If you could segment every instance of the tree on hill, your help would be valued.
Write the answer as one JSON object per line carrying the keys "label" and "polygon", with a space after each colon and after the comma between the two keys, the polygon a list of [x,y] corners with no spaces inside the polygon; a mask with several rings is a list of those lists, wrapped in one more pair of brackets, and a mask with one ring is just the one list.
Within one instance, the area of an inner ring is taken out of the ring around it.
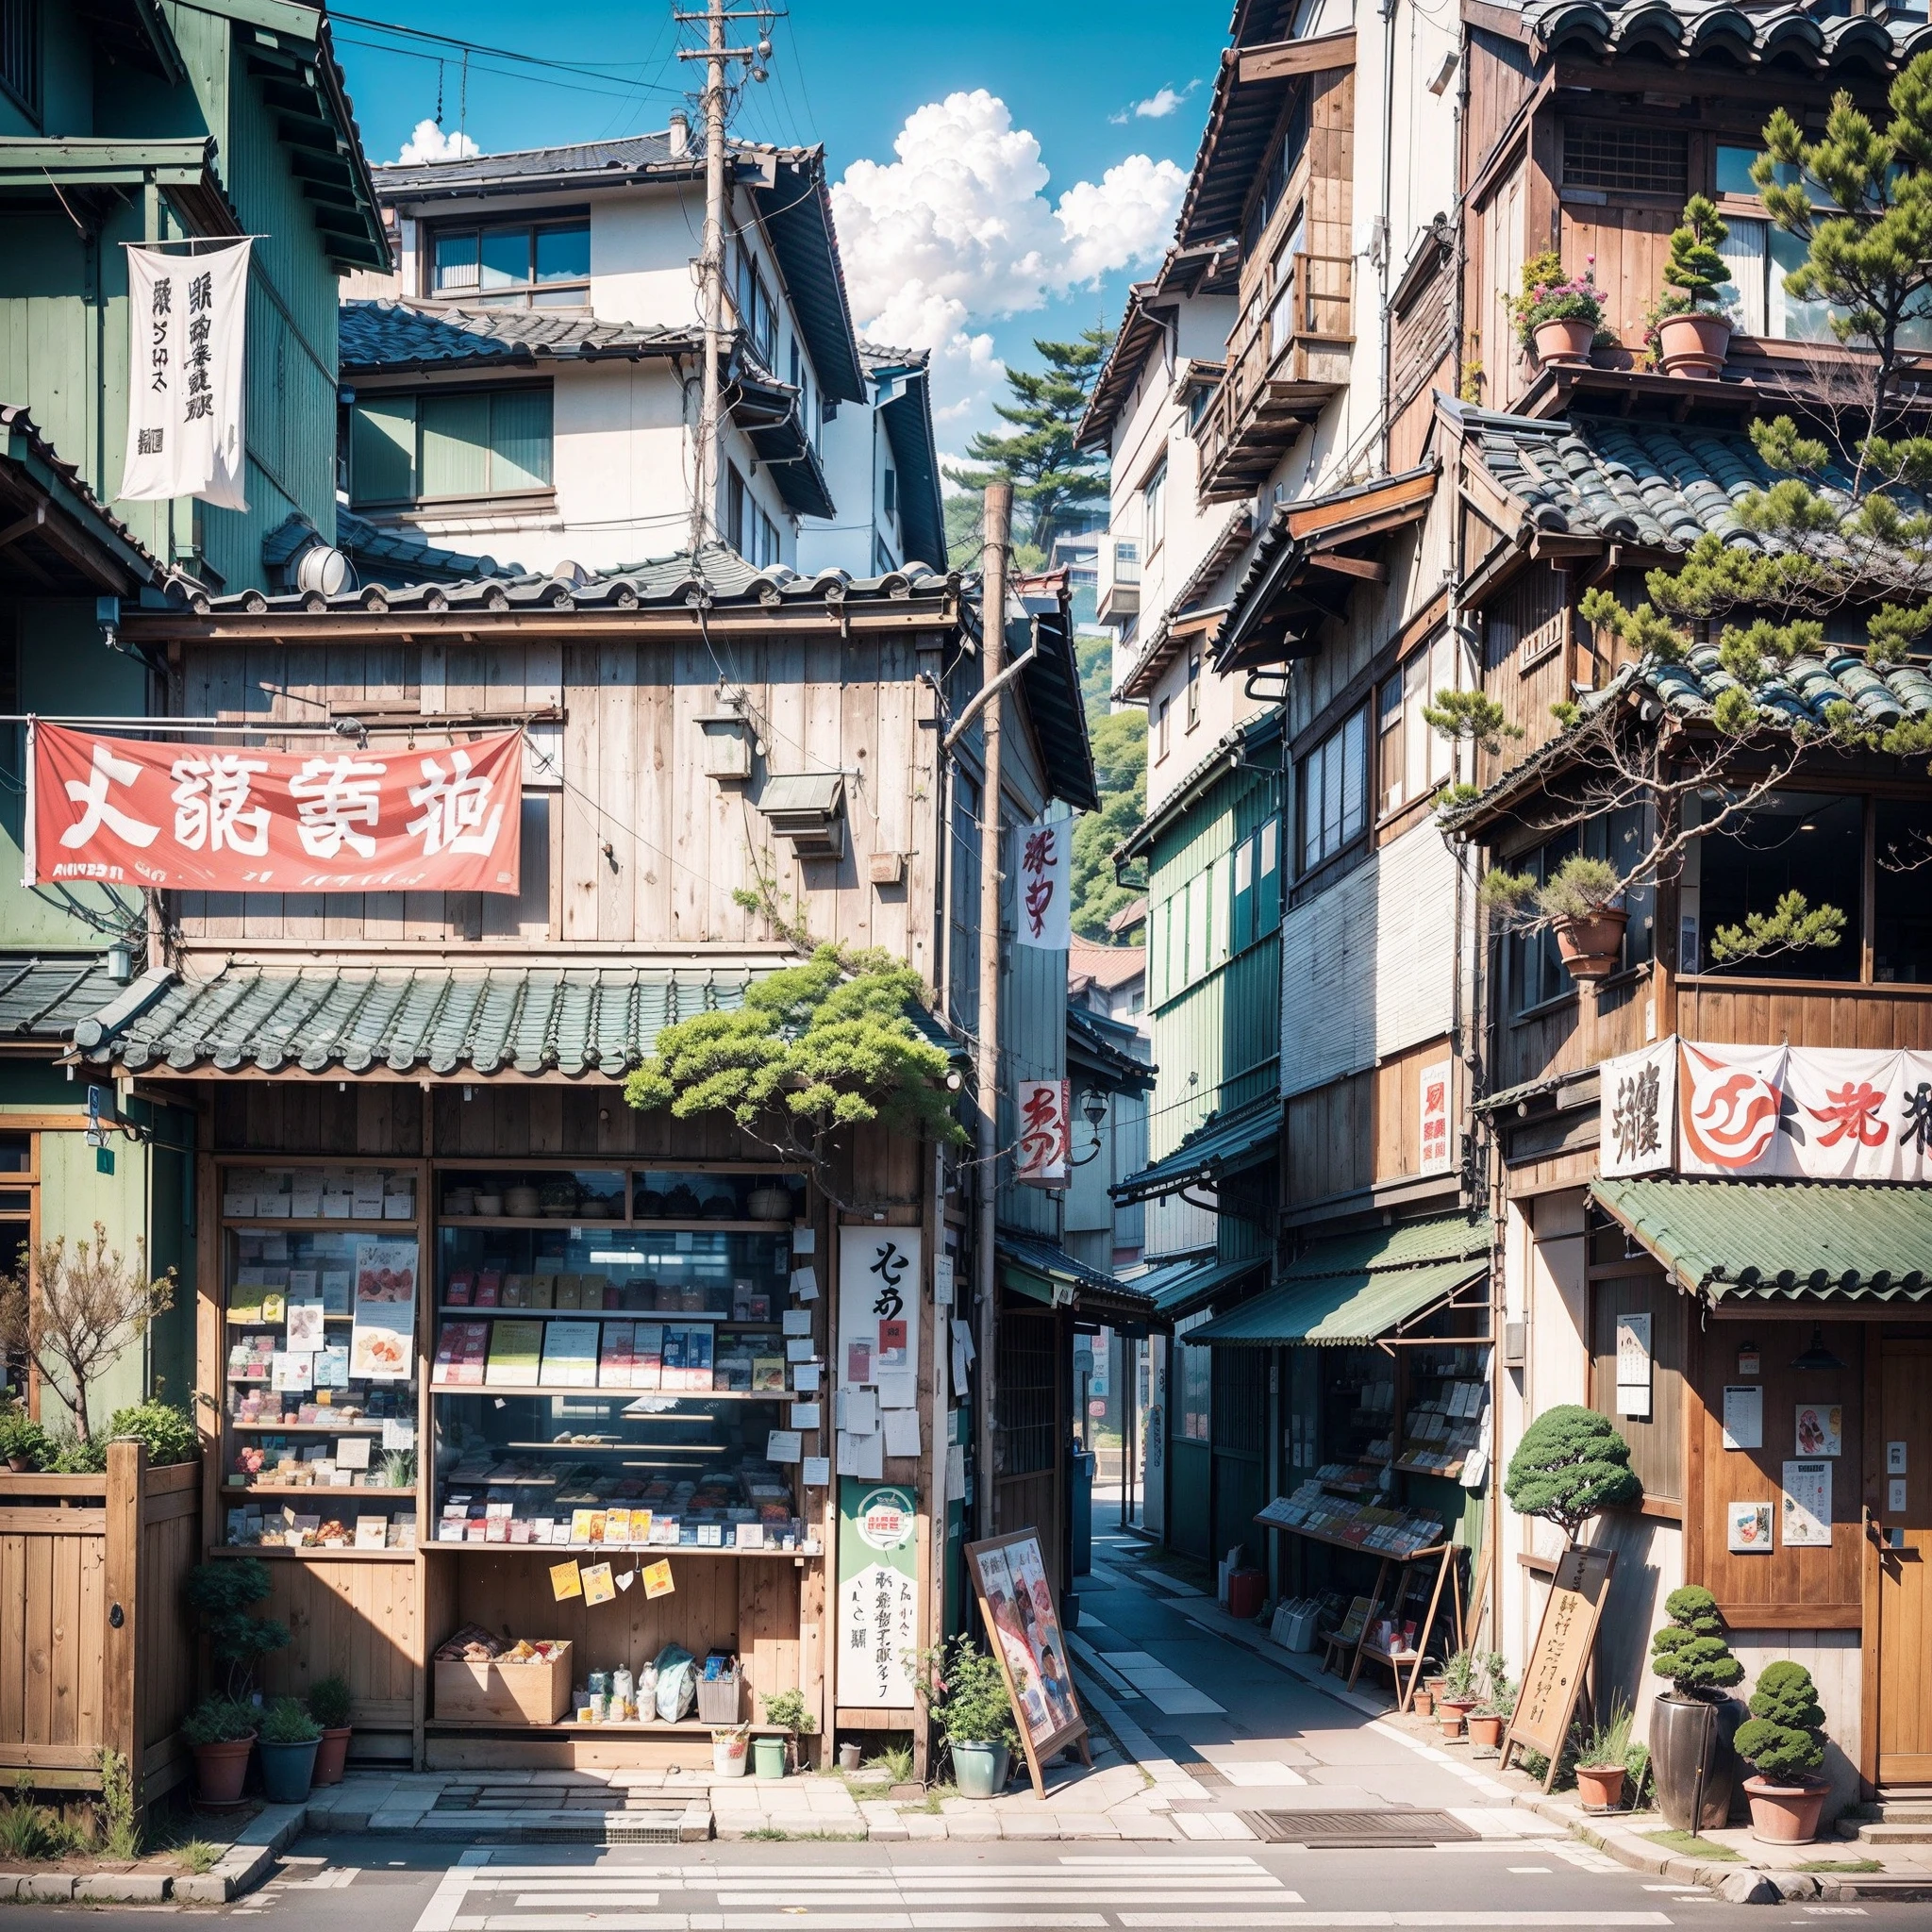
{"label": "tree on hill", "polygon": [[1145,814],[1147,721],[1143,710],[1110,710],[1112,641],[1097,636],[1080,640],[1077,648],[1083,695],[1102,808],[1081,816],[1074,830],[1073,864],[1074,928],[1083,937],[1108,942],[1107,919],[1139,894],[1116,882],[1110,855]]}
{"label": "tree on hill", "polygon": [[1076,448],[1074,439],[1113,337],[1108,329],[1089,328],[1073,343],[1037,340],[1033,345],[1047,366],[1040,373],[1008,369],[1007,377],[1013,400],[994,405],[997,415],[1013,426],[1013,433],[975,432],[965,452],[975,468],[947,468],[948,478],[976,498],[990,480],[1005,477],[1013,481],[1017,510],[1027,512],[1024,527],[1016,513],[1014,536],[1045,558],[1072,511],[1105,503],[1108,494],[1105,458],[1098,453]]}

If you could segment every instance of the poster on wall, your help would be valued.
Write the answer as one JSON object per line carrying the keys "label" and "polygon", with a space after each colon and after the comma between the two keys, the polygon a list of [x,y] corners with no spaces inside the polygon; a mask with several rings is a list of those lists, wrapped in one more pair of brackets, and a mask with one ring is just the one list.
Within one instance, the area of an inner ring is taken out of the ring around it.
{"label": "poster on wall", "polygon": [[1785,1460],[1782,1466],[1782,1503],[1780,1541],[1784,1547],[1829,1547],[1832,1541],[1832,1466],[1828,1460]]}
{"label": "poster on wall", "polygon": [[1842,1407],[1838,1405],[1807,1403],[1798,1405],[1795,1414],[1794,1444],[1800,1456],[1807,1457],[1840,1457],[1842,1453]]}
{"label": "poster on wall", "polygon": [[1763,1390],[1760,1384],[1725,1385],[1723,1391],[1723,1447],[1726,1450],[1757,1449],[1763,1447]]}
{"label": "poster on wall", "polygon": [[1616,1413],[1640,1420],[1650,1417],[1652,1407],[1652,1360],[1653,1315],[1645,1310],[1619,1313],[1616,1324]]}
{"label": "poster on wall", "polygon": [[1773,1506],[1768,1502],[1732,1502],[1726,1505],[1727,1548],[1731,1553],[1743,1554],[1770,1553],[1773,1547]]}
{"label": "poster on wall", "polygon": [[1637,1175],[1670,1169],[1675,1153],[1676,1041],[1673,1038],[1635,1053],[1606,1060],[1600,1070],[1600,1173],[1606,1177]]}
{"label": "poster on wall", "polygon": [[358,1242],[350,1354],[351,1375],[375,1381],[407,1381],[413,1364],[417,1265],[417,1242],[371,1241]]}
{"label": "poster on wall", "polygon": [[1084,1722],[1074,1685],[1069,1657],[1036,1531],[1030,1528],[966,1546],[965,1554],[985,1625],[1005,1672],[1036,1793],[1043,1793],[1042,1767],[1059,1751],[1075,1742],[1090,1764]]}
{"label": "poster on wall", "polygon": [[910,1659],[919,1642],[915,1496],[911,1487],[841,1477],[840,1484],[840,1614],[836,1694],[838,1706],[855,1708],[909,1709],[916,1697]]}
{"label": "poster on wall", "polygon": [[911,1227],[840,1228],[840,1275],[838,1374],[847,1388],[876,1386],[882,1374],[917,1370],[923,1275],[921,1230]]}
{"label": "poster on wall", "polygon": [[1422,1068],[1419,1078],[1420,1128],[1420,1174],[1446,1172],[1453,1164],[1453,1137],[1451,1127],[1451,1099],[1453,1089],[1453,1061],[1447,1058]]}

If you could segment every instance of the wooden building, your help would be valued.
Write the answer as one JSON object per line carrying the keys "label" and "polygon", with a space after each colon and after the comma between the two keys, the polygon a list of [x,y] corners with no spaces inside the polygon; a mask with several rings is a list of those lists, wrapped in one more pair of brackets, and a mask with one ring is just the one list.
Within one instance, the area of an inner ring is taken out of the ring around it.
{"label": "wooden building", "polygon": [[[461,1629],[573,1641],[572,1690],[678,1645],[743,1658],[743,1718],[763,1721],[758,1697],[800,1687],[821,1732],[914,1728],[903,1683],[863,1684],[840,1664],[868,1501],[905,1510],[905,1623],[865,1655],[934,1641],[960,1535],[1035,1520],[1030,1497],[991,1515],[1034,1418],[1001,1413],[991,1481],[970,1429],[951,1371],[954,1319],[975,1322],[964,1172],[943,1150],[861,1129],[819,1176],[737,1128],[630,1109],[621,1083],[669,1022],[736,1005],[753,980],[795,958],[800,936],[889,949],[941,991],[920,1024],[946,1044],[974,1023],[950,989],[973,985],[979,859],[978,730],[943,741],[979,681],[975,614],[957,576],[800,577],[716,550],[585,583],[493,579],[328,596],[180,595],[128,621],[168,673],[169,710],[225,722],[258,746],[319,719],[391,754],[523,725],[519,895],[171,895],[168,955],[75,1040],[85,1070],[194,1120],[199,1400],[210,1555],[262,1555],[295,1641],[265,1667],[271,1691],[347,1676],[360,1752],[399,1763],[580,1765],[709,1760],[704,1724],[642,1729],[452,1706],[431,1654]],[[1003,832],[1092,794],[1065,608],[1050,594],[1008,615],[1035,656],[1008,690]],[[290,1294],[316,1292],[330,1322],[374,1243],[416,1278],[407,1348],[391,1380],[287,1391],[260,1379]],[[912,1360],[889,1389],[841,1344],[871,1262],[900,1271]],[[832,1404],[868,1382],[901,1413],[873,1468],[839,1473]],[[674,1591],[558,1599],[549,1565],[602,1557],[625,1573],[668,1558]],[[1053,1026],[1030,1031],[1024,1000],[1009,1000],[1008,1058],[1063,1069],[1065,955],[1052,955]],[[661,1344],[664,1377],[648,1395],[605,1395],[615,1327],[641,1359]],[[588,1511],[652,1513],[660,1543],[587,1549]],[[1050,1261],[1058,1253],[1054,1202],[1035,1199],[1031,1235]]]}

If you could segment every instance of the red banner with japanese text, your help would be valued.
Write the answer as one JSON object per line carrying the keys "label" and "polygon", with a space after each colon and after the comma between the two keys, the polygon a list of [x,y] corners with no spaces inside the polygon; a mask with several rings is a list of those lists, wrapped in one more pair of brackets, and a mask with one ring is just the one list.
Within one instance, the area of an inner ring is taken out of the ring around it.
{"label": "red banner with japanese text", "polygon": [[27,885],[93,882],[115,886],[245,892],[352,892],[390,891],[519,891],[521,731],[514,730],[451,745],[382,748],[332,741],[292,752],[135,740],[37,723],[30,725]]}

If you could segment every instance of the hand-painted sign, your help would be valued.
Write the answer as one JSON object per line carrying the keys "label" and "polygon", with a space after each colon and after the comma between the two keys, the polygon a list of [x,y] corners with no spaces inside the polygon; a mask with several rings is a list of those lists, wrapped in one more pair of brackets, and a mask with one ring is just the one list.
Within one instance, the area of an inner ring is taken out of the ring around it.
{"label": "hand-painted sign", "polygon": [[447,746],[361,749],[337,742],[295,752],[123,739],[37,723],[29,726],[31,787],[25,881],[28,885],[94,881],[109,885],[228,891],[347,892],[425,890],[511,893],[518,891],[520,733],[514,731]]}
{"label": "hand-painted sign", "polygon": [[1071,817],[1036,824],[1019,828],[1018,933],[1020,944],[1048,950],[1068,951],[1071,943],[1071,870],[1074,824]]}
{"label": "hand-painted sign", "polygon": [[1058,1188],[1066,1186],[1071,1174],[1071,1083],[1063,1080],[1022,1079],[1015,1090],[1016,1137],[1014,1151],[1015,1180],[1024,1185]]}
{"label": "hand-painted sign", "polygon": [[915,1494],[909,1487],[840,1478],[840,1613],[835,1701],[843,1707],[906,1709],[914,1704],[912,1663],[919,1641]]}

